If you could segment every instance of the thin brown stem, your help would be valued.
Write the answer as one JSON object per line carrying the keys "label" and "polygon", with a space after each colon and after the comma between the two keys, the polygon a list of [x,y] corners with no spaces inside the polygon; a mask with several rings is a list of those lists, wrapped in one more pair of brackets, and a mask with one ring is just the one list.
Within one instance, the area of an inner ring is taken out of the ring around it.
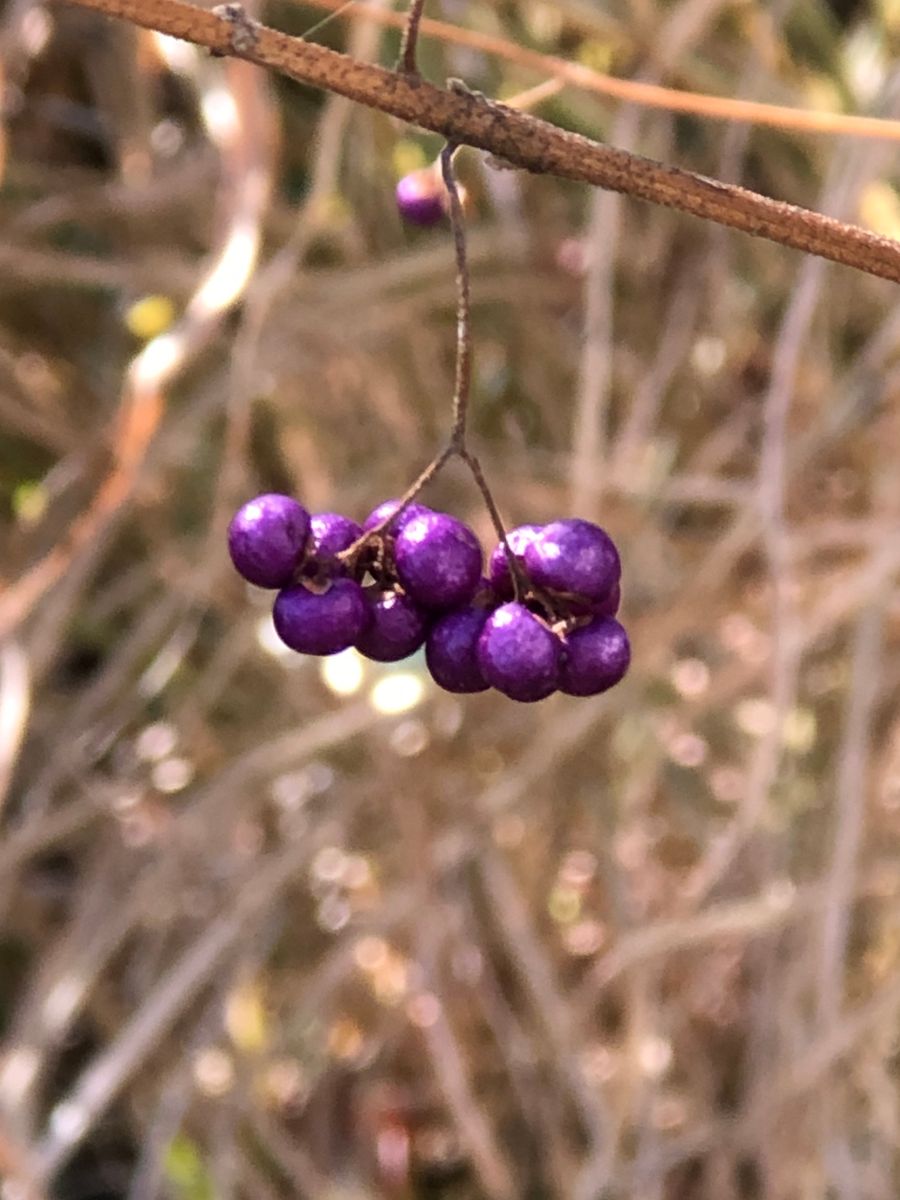
{"label": "thin brown stem", "polygon": [[465,448],[467,415],[471,383],[472,344],[471,330],[470,278],[468,268],[463,210],[453,169],[453,156],[457,148],[449,142],[441,152],[440,158],[442,175],[449,199],[449,212],[455,247],[457,294],[457,344],[455,381],[452,411],[451,445],[462,454]]}
{"label": "thin brown stem", "polygon": [[402,496],[397,509],[392,515],[373,530],[373,532],[382,532],[416,497],[421,491],[439,472],[453,454],[455,448],[451,445],[446,445],[423,470]]}
{"label": "thin brown stem", "polygon": [[466,443],[468,410],[471,387],[472,364],[471,293],[466,245],[465,220],[453,166],[453,158],[457,147],[448,142],[440,156],[442,175],[449,199],[449,213],[453,235],[456,261],[457,301],[457,347],[455,381],[452,411],[453,415],[449,449],[457,454],[468,467],[483,498],[499,540],[503,545],[517,601],[528,585],[520,566],[508,543],[504,524],[477,458],[469,451]]}
{"label": "thin brown stem", "polygon": [[439,472],[450,458],[457,452],[455,445],[450,441],[429,463],[401,496],[397,508],[387,517],[371,529],[367,530],[345,550],[336,555],[337,560],[354,565],[362,551],[380,537]]}
{"label": "thin brown stem", "polygon": [[513,585],[515,601],[520,601],[531,586],[508,542],[505,527],[497,506],[478,460],[467,448],[463,447],[457,452],[468,468],[482,496],[500,543],[503,547]]}
{"label": "thin brown stem", "polygon": [[440,154],[442,175],[449,199],[449,212],[455,247],[457,294],[457,338],[455,380],[452,407],[452,422],[447,444],[420,474],[403,495],[395,512],[360,538],[338,557],[344,561],[355,562],[364,548],[381,535],[453,456],[458,456],[467,466],[483,498],[499,540],[504,547],[517,599],[528,589],[528,583],[507,541],[505,528],[497,506],[477,458],[470,452],[466,444],[468,406],[471,387],[472,346],[470,277],[468,267],[464,215],[453,167],[453,158],[457,147],[448,142]]}
{"label": "thin brown stem", "polygon": [[411,0],[405,23],[397,69],[409,75],[418,76],[417,51],[419,28],[424,8],[425,0]]}
{"label": "thin brown stem", "polygon": [[232,54],[279,71],[303,83],[329,90],[444,136],[449,142],[474,146],[523,169],[592,184],[673,208],[900,283],[900,243],[835,219],[653,161],[565,131],[535,117],[474,94],[438,88],[421,78],[354,61],[333,51],[257,24],[250,24],[177,0],[74,0],[79,5],[206,46],[220,54]]}
{"label": "thin brown stem", "polygon": [[464,448],[460,453],[460,457],[469,469],[482,496],[498,537],[501,542],[506,546],[506,538],[504,524],[483,473],[477,457]]}

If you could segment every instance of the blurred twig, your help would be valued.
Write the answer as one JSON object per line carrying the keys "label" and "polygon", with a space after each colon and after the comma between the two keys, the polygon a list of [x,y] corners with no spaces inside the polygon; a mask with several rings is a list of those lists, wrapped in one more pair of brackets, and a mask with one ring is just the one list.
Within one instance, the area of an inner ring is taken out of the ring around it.
{"label": "blurred twig", "polygon": [[165,390],[209,342],[225,314],[240,297],[250,278],[256,260],[262,216],[269,198],[269,138],[266,103],[261,93],[265,82],[243,63],[230,61],[225,68],[230,94],[229,113],[220,112],[210,135],[218,141],[223,167],[221,198],[225,226],[220,247],[191,298],[180,323],[154,339],[137,354],[128,368],[112,437],[114,463],[89,508],[75,519],[68,535],[0,597],[0,639],[23,620],[43,594],[61,577],[79,552],[95,553],[104,534],[132,495],[149,445],[165,412]]}

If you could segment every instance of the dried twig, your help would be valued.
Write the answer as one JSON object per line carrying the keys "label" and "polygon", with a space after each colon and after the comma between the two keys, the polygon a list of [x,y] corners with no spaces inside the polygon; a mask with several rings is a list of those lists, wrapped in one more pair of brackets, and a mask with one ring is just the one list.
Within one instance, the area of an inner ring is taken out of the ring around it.
{"label": "dried twig", "polygon": [[67,535],[0,597],[0,639],[16,627],[28,614],[38,600],[64,575],[77,555],[94,553],[134,492],[145,457],[165,411],[166,389],[183,369],[206,347],[224,316],[241,295],[253,272],[259,241],[259,225],[268,200],[268,139],[260,128],[262,124],[259,83],[242,63],[229,63],[227,69],[228,83],[234,103],[234,118],[209,133],[219,141],[224,166],[222,189],[228,219],[222,242],[193,295],[179,324],[150,341],[132,360],[126,375],[112,439],[113,463],[90,506],[75,521]]}

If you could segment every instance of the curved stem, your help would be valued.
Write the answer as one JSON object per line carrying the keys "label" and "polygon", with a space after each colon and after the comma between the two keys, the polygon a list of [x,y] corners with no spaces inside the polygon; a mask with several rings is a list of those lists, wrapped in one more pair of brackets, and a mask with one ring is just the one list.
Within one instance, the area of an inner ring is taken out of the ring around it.
{"label": "curved stem", "polygon": [[468,468],[481,494],[495,529],[499,541],[503,548],[513,585],[515,601],[520,601],[531,588],[530,582],[525,575],[521,564],[513,552],[509,544],[504,524],[495,501],[483,473],[478,459],[464,447],[459,452],[459,456]]}

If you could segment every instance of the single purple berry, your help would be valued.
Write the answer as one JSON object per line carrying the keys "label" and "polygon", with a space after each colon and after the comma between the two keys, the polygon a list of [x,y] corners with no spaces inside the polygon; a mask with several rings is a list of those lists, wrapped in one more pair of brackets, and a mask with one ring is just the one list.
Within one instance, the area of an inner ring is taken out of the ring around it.
{"label": "single purple berry", "polygon": [[298,652],[313,655],[329,655],[347,649],[357,641],[370,618],[362,588],[353,580],[338,577],[332,580],[324,591],[314,591],[302,584],[284,588],[276,597],[273,614],[276,631],[283,642]]}
{"label": "single purple berry", "polygon": [[617,614],[621,603],[621,592],[620,583],[617,581],[603,599],[595,603],[594,612],[596,616],[612,618]]}
{"label": "single purple berry", "polygon": [[437,684],[449,692],[464,694],[484,691],[489,687],[478,661],[478,641],[490,614],[486,609],[474,604],[455,610],[441,617],[429,632],[426,643],[426,661],[430,674]]}
{"label": "single purple berry", "polygon": [[599,600],[592,601],[578,598],[569,601],[567,605],[568,612],[572,615],[578,617],[614,617],[619,609],[621,601],[621,591],[619,582],[616,582],[605,596]]}
{"label": "single purple berry", "polygon": [[[391,499],[383,502],[370,513],[363,523],[363,529],[367,532],[392,516],[400,506],[400,499]],[[412,502],[403,511],[396,521],[389,524],[386,530],[392,534],[398,533],[408,522],[416,517],[432,511],[425,506]]]}
{"label": "single purple berry", "polygon": [[486,681],[515,701],[530,702],[541,700],[557,690],[561,649],[560,639],[536,616],[518,602],[503,604],[489,616],[478,642],[478,661]]}
{"label": "single purple berry", "polygon": [[611,618],[598,617],[589,624],[574,630],[565,638],[560,677],[560,690],[570,695],[579,696],[595,695],[605,691],[620,681],[627,671],[630,661],[630,645],[626,632],[619,622]]}
{"label": "single purple berry", "polygon": [[597,525],[581,519],[565,519],[546,525],[538,536],[524,550],[524,560],[527,573],[536,585],[550,590],[576,594],[590,600],[599,600],[605,597],[619,578],[621,569],[618,551],[609,535]]}
{"label": "single purple berry", "polygon": [[310,555],[320,566],[334,570],[338,565],[335,561],[337,555],[348,548],[361,536],[363,531],[360,525],[351,519],[337,513],[326,512],[312,515],[310,522],[311,530]]}
{"label": "single purple berry", "polygon": [[443,181],[433,168],[425,168],[409,173],[400,179],[396,187],[396,201],[401,217],[409,223],[422,227],[429,227],[437,224],[445,217],[447,210],[447,196]]}
{"label": "single purple berry", "polygon": [[290,497],[280,494],[263,494],[247,502],[235,514],[228,528],[228,547],[235,569],[249,582],[265,588],[281,588],[290,581],[304,554],[310,526],[310,517],[306,509]]}
{"label": "single purple berry", "polygon": [[404,659],[416,651],[424,643],[429,623],[427,615],[405,594],[393,590],[383,591],[371,588],[365,594],[370,619],[366,628],[356,642],[356,648],[366,657],[379,662],[394,662]]}
{"label": "single purple berry", "polygon": [[413,599],[427,608],[445,610],[466,604],[475,593],[481,581],[482,553],[480,543],[471,529],[455,518],[443,513],[427,512],[404,524],[394,543],[394,558],[397,574],[403,587]]}
{"label": "single purple berry", "polygon": [[[488,573],[490,582],[498,597],[511,598],[515,592],[504,546],[500,542],[492,551],[489,561]],[[543,526],[527,524],[513,529],[507,533],[507,541],[511,551],[517,558],[521,559],[527,545],[531,543],[542,530]]]}

